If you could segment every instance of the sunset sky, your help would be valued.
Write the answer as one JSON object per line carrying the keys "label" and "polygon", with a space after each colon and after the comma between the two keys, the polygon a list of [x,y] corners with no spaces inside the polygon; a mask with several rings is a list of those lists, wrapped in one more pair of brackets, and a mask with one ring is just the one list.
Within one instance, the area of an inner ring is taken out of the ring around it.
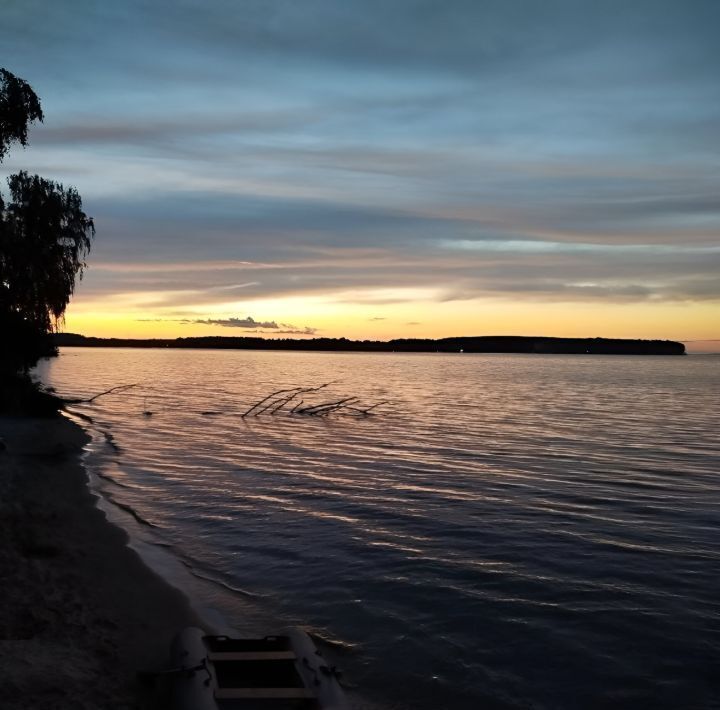
{"label": "sunset sky", "polygon": [[[65,330],[98,336],[166,337],[202,335],[288,334],[377,338],[502,334],[666,338],[687,341],[720,340],[720,2],[695,0],[187,0],[102,2],[86,0],[0,0],[0,65],[28,81],[42,99],[46,122],[32,129],[28,149],[14,148],[0,168],[3,177],[22,168],[76,187],[98,230],[88,270],[67,313]],[[690,350],[720,350],[720,342],[687,343]]]}

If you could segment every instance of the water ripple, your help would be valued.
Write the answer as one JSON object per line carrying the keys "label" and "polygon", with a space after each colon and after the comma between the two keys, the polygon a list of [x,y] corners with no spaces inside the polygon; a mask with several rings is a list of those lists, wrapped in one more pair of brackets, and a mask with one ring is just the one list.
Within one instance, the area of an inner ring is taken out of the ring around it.
{"label": "water ripple", "polygon": [[[103,430],[93,459],[109,496],[138,519],[152,524],[153,543],[167,545],[195,575],[210,580],[219,591],[212,599],[238,627],[252,603],[278,619],[316,631],[330,653],[353,651],[343,661],[359,706],[402,708],[700,708],[718,707],[720,644],[720,477],[720,454],[712,412],[718,411],[719,358],[664,358],[416,355],[205,351],[66,350],[40,374],[65,395],[89,395],[126,381],[146,383],[117,397],[107,396],[79,409]],[[282,417],[240,419],[239,414],[272,390],[328,380],[365,401],[393,400],[385,415],[366,419],[319,420]]]}

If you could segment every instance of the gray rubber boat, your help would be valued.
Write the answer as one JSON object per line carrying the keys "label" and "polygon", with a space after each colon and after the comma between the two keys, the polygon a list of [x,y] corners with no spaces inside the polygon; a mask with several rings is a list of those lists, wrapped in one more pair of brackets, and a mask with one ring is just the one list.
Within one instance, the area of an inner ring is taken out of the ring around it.
{"label": "gray rubber boat", "polygon": [[259,639],[237,639],[224,636],[207,635],[200,628],[190,627],[183,630],[174,640],[171,651],[173,664],[177,670],[173,677],[171,706],[173,710],[339,710],[349,710],[336,670],[328,665],[307,634],[299,630],[280,636],[269,636]]}

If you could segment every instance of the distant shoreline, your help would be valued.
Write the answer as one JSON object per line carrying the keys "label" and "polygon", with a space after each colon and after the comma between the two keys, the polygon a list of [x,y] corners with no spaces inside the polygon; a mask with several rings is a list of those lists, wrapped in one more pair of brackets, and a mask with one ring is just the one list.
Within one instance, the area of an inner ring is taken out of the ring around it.
{"label": "distant shoreline", "polygon": [[518,336],[494,336],[456,337],[437,339],[396,339],[388,341],[350,340],[345,338],[271,339],[256,337],[211,336],[168,339],[136,339],[87,337],[79,334],[62,333],[52,336],[57,347],[102,347],[200,349],[232,349],[255,350],[375,352],[504,353],[547,354],[636,355],[668,355],[677,356],[686,354],[684,343],[675,341],[601,338],[570,338]]}

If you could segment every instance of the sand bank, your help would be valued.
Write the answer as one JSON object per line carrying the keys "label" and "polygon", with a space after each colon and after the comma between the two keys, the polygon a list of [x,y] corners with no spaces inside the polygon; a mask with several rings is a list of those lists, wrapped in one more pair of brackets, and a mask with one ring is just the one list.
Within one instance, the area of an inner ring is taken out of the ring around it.
{"label": "sand bank", "polygon": [[149,570],[134,551],[126,546],[127,534],[109,523],[96,505],[78,455],[88,438],[81,428],[66,419],[42,420],[0,418],[0,623],[0,703],[4,709],[85,708],[148,708],[156,701],[136,678],[137,670],[165,667],[170,639],[183,626],[198,623],[185,597]]}

